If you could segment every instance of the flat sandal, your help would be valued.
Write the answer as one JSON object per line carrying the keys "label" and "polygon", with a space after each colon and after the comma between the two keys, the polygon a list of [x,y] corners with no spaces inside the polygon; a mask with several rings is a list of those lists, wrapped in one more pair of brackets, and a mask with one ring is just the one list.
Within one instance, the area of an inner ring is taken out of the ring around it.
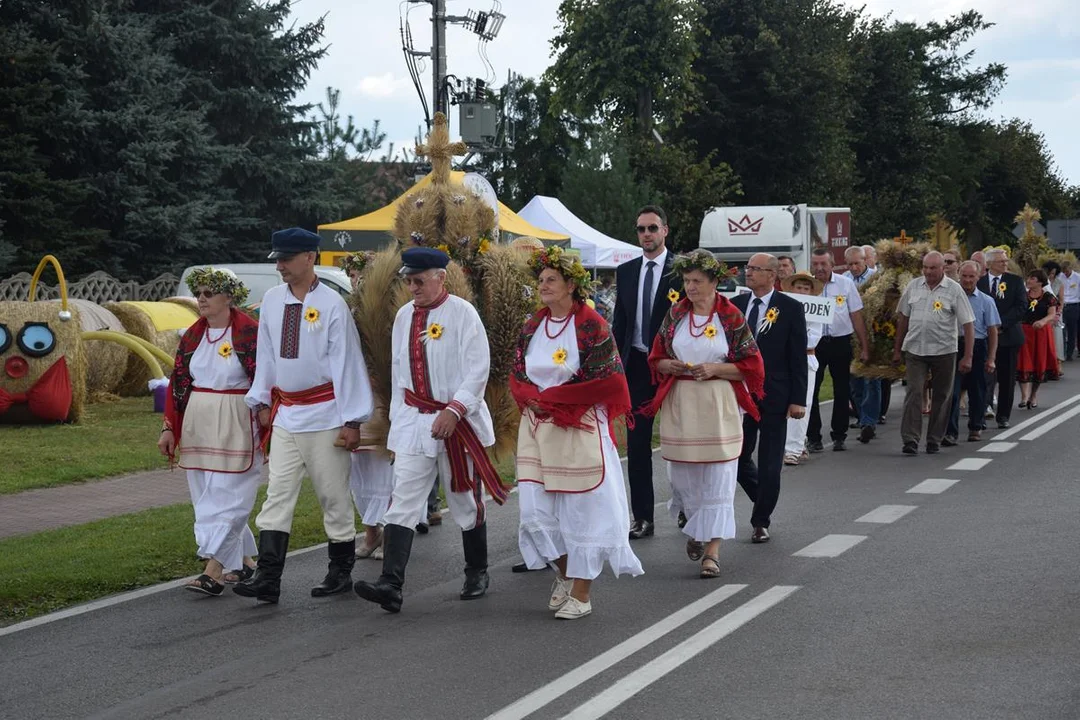
{"label": "flat sandal", "polygon": [[[721,573],[718,560],[718,556],[705,555],[702,560],[701,570],[699,576],[702,579],[710,579],[719,578]],[[715,569],[705,566],[708,561],[715,565]]]}

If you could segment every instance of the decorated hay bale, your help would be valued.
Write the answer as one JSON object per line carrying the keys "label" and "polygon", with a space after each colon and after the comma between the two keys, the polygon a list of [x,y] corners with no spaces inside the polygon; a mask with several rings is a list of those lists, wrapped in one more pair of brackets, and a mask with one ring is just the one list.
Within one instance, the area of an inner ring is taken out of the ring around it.
{"label": "decorated hay bale", "polygon": [[59,422],[78,422],[82,415],[87,395],[86,381],[87,369],[81,334],[79,311],[74,305],[67,308],[71,315],[61,314],[61,307],[54,303],[6,301],[0,303],[0,424],[15,424]]}
{"label": "decorated hay bale", "polygon": [[174,296],[163,299],[161,302],[177,304],[186,308],[197,315],[199,311],[197,298],[192,297]]}
{"label": "decorated hay bale", "polygon": [[[127,332],[151,343],[171,356],[175,354],[181,334],[198,319],[198,314],[179,304],[163,302],[142,302],[126,301],[106,305],[105,308],[117,316]],[[150,370],[142,360],[130,354],[124,375],[116,391],[122,397],[149,395],[148,383],[152,376]]]}
{"label": "decorated hay bale", "polygon": [[[114,342],[98,340],[84,341],[84,352],[87,363],[86,382],[88,397],[93,398],[113,393],[121,382],[128,360],[128,350],[123,346]],[[69,304],[77,308],[81,331],[92,331],[107,330],[124,333],[124,327],[116,315],[97,304],[90,301],[79,299],[69,299]],[[50,301],[56,311],[60,311],[60,301]]]}

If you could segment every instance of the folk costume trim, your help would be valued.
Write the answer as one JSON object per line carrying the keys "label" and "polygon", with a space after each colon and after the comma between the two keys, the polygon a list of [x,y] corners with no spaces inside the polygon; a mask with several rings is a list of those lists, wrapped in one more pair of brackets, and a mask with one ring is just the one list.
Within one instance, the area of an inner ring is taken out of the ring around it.
{"label": "folk costume trim", "polygon": [[[429,397],[431,385],[428,369],[425,345],[432,327],[429,327],[428,318],[431,310],[438,308],[445,303],[450,294],[444,292],[443,296],[430,305],[422,306],[414,305],[409,337],[410,368],[413,391],[423,397]],[[444,330],[442,326],[435,323],[430,324],[439,328],[431,336],[433,340],[441,338]]]}
{"label": "folk costume trim", "polygon": [[515,353],[514,364],[510,379],[510,389],[520,410],[531,407],[541,422],[551,422],[561,428],[590,429],[590,425],[581,419],[597,405],[603,405],[607,408],[610,430],[615,419],[621,416],[626,419],[628,426],[632,427],[631,402],[622,362],[609,327],[604,319],[595,311],[583,303],[575,302],[572,314],[575,319],[575,334],[581,363],[577,372],[565,383],[542,391],[527,377],[525,357],[531,340],[550,315],[550,310],[545,307],[532,316],[523,327]]}
{"label": "folk costume trim", "polygon": [[298,359],[299,355],[301,321],[303,310],[302,303],[289,303],[284,305],[283,321],[282,325],[280,357],[284,359]]}
{"label": "folk costume trim", "polygon": [[[755,401],[764,397],[764,366],[758,347],[742,313],[721,294],[717,292],[714,310],[726,336],[729,348],[727,360],[737,366],[743,376],[743,381],[731,381],[740,408],[756,420],[760,419],[760,412]],[[685,299],[672,306],[662,323],[654,342],[648,360],[652,373],[653,380],[658,386],[654,399],[639,410],[642,414],[654,416],[660,411],[665,397],[678,376],[660,374],[656,368],[661,360],[676,358],[673,348],[674,336],[679,323],[694,311],[689,299]]]}

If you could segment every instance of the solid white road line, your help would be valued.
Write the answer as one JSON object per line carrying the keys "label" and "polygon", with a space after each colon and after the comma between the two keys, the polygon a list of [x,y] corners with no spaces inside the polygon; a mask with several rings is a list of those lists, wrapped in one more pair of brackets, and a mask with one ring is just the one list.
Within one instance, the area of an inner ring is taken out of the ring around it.
{"label": "solid white road line", "polygon": [[971,458],[964,458],[945,469],[957,471],[979,471],[992,461],[992,458],[984,458],[975,457]]}
{"label": "solid white road line", "polygon": [[901,518],[916,509],[917,506],[905,505],[883,505],[855,520],[855,522],[866,523],[870,523],[889,524]]}
{"label": "solid white road line", "polygon": [[1017,442],[991,442],[977,449],[979,452],[996,453],[1004,453],[1013,449],[1020,444]]}
{"label": "solid white road line", "polygon": [[793,556],[800,557],[836,557],[858,544],[867,539],[868,536],[836,534],[830,534],[794,553]]}
{"label": "solid white road line", "polygon": [[1023,441],[1029,441],[1037,439],[1080,413],[1080,405],[1066,412],[1057,415],[1052,419],[1020,438]]}
{"label": "solid white road line", "polygon": [[1024,421],[994,436],[994,440],[999,441],[1006,440],[1020,433],[1031,426],[1043,422],[1045,418],[1050,417],[1056,412],[1080,400],[1080,393],[1053,406],[1042,412],[1036,414]]}
{"label": "solid white road line", "polygon": [[927,479],[913,487],[906,492],[910,494],[940,494],[960,481],[952,479]]}
{"label": "solid white road line", "polygon": [[[6,627],[0,628],[0,637],[68,618],[77,616],[162,592],[177,589],[184,583],[199,576],[198,575],[168,581],[144,588],[115,595],[91,602],[55,612]],[[326,548],[328,543],[323,543],[290,552],[286,556],[290,558]]]}
{"label": "solid white road line", "polygon": [[566,674],[491,715],[485,720],[519,720],[528,716],[669,633],[745,588],[746,584],[727,584],[683,608]]}
{"label": "solid white road line", "polygon": [[759,615],[778,604],[798,590],[799,586],[774,586],[700,631],[662,655],[621,679],[606,690],[579,706],[561,720],[595,720],[606,715],[644,689],[691,660],[704,651]]}

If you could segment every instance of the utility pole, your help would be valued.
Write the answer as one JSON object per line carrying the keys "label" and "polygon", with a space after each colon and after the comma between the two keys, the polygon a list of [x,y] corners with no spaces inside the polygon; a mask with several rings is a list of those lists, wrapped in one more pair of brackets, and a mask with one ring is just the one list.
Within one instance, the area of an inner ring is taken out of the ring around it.
{"label": "utility pole", "polygon": [[431,55],[433,66],[433,106],[434,112],[448,113],[445,88],[447,64],[446,43],[446,0],[431,0],[433,8],[432,17],[432,48]]}

